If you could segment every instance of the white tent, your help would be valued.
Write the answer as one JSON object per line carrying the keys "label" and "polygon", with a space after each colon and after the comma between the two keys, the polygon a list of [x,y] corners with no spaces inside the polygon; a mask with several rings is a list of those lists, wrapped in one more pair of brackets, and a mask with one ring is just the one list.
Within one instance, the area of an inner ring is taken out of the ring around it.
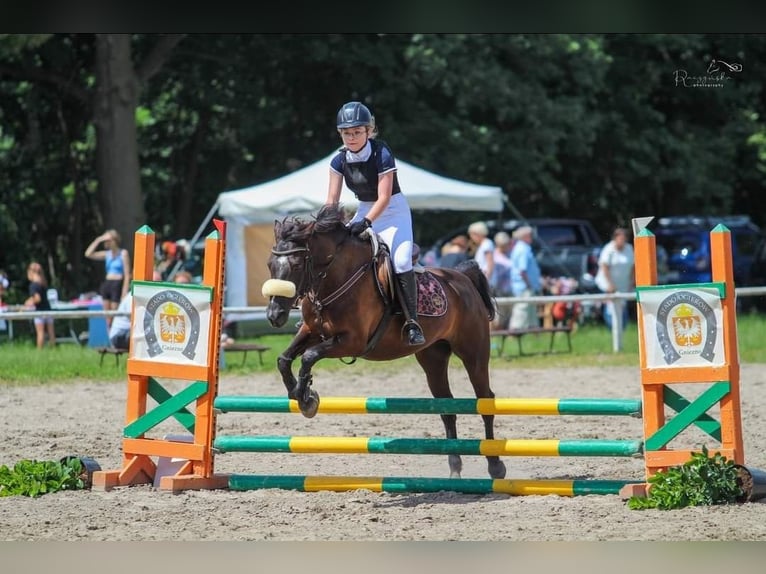
{"label": "white tent", "polygon": [[[226,305],[236,307],[262,305],[266,302],[260,292],[260,286],[268,277],[266,262],[273,243],[273,223],[287,216],[315,213],[326,201],[329,167],[333,153],[311,165],[274,180],[242,189],[221,193],[214,207],[227,223],[226,280]],[[436,175],[397,159],[398,180],[412,210],[502,211],[503,206],[503,193],[500,187],[473,184]],[[340,201],[345,207],[354,208],[357,202],[353,193],[344,186]]]}

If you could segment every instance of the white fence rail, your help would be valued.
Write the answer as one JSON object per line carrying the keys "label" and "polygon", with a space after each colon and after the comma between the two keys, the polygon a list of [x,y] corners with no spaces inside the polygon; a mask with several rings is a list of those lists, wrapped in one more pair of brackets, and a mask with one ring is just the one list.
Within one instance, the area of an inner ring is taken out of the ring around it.
{"label": "white fence rail", "polygon": [[[4,320],[8,321],[9,338],[13,338],[13,328],[11,322],[15,320],[28,320],[43,316],[70,320],[75,319],[127,315],[115,310],[95,310],[77,309],[73,310],[32,311],[26,310],[0,311],[0,321]],[[495,300],[500,304],[509,304],[517,302],[525,302],[545,304],[562,301],[583,302],[589,301],[606,303],[611,301],[622,302],[636,299],[635,293],[616,293],[610,294],[597,293],[593,294],[547,295],[524,297],[499,297]],[[224,316],[229,320],[236,321],[238,316],[245,316],[247,320],[266,320],[266,306],[256,306],[254,307],[223,307]],[[622,347],[622,327],[620,323],[620,314],[616,312],[612,327],[613,352],[619,352]],[[766,286],[736,288],[737,298],[744,297],[766,295]]]}

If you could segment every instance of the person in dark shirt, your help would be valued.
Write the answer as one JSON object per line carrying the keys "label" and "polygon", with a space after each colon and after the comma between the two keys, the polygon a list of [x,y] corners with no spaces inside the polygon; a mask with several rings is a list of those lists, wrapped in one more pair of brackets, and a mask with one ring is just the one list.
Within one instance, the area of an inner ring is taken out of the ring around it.
{"label": "person in dark shirt", "polygon": [[439,266],[447,268],[455,268],[459,264],[469,259],[470,257],[468,253],[468,239],[466,235],[457,235],[443,248]]}
{"label": "person in dark shirt", "polygon": [[[27,278],[30,282],[29,287],[29,298],[25,301],[25,306],[32,308],[36,311],[50,311],[51,307],[47,295],[48,286],[44,271],[39,262],[34,261],[29,264],[27,271]],[[36,316],[34,320],[36,335],[36,347],[41,350],[44,346],[46,333],[50,346],[55,346],[56,342],[53,318],[50,316]]]}

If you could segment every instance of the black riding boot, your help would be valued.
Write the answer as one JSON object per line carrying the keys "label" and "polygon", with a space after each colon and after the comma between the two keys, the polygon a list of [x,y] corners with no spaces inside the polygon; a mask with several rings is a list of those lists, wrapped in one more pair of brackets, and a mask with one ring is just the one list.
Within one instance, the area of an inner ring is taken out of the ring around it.
{"label": "black riding boot", "polygon": [[399,286],[399,298],[405,318],[404,333],[406,334],[408,345],[413,346],[421,345],[426,342],[421,328],[417,321],[417,286],[414,270],[402,273],[396,274]]}

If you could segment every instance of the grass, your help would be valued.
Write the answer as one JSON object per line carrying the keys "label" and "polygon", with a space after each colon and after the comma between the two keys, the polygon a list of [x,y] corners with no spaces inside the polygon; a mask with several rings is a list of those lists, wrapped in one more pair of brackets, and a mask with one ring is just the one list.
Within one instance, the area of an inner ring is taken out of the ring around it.
{"label": "grass", "polygon": [[[107,355],[101,367],[99,354],[93,349],[72,344],[60,344],[56,348],[36,349],[30,340],[21,339],[0,343],[0,385],[32,385],[80,380],[111,382],[126,380],[126,364],[124,355],[116,367],[113,357]],[[638,370],[638,336],[635,324],[631,324],[624,333],[623,350],[617,353],[612,352],[611,332],[604,325],[588,325],[580,327],[572,336],[573,352],[535,355],[519,357],[516,341],[507,339],[503,357],[497,357],[497,339],[493,339],[491,365],[493,369],[529,368],[533,369],[605,366],[635,366]],[[240,354],[227,357],[227,367],[222,373],[226,375],[245,375],[255,372],[276,373],[276,358],[289,345],[290,335],[272,335],[258,338],[256,342],[272,347],[263,354],[264,366],[259,365],[257,352],[248,353],[246,365],[242,366]],[[766,349],[761,342],[766,339],[766,318],[762,315],[745,315],[738,318],[738,340],[741,363],[766,363]],[[416,365],[413,356],[390,362],[374,362],[359,360],[355,367],[395,372],[404,365]],[[547,350],[549,334],[537,336],[526,335],[523,342],[525,354]],[[348,367],[339,360],[322,360],[314,369],[334,372]],[[563,334],[557,334],[554,350],[567,350]],[[256,341],[256,339],[238,338],[239,342]]]}

